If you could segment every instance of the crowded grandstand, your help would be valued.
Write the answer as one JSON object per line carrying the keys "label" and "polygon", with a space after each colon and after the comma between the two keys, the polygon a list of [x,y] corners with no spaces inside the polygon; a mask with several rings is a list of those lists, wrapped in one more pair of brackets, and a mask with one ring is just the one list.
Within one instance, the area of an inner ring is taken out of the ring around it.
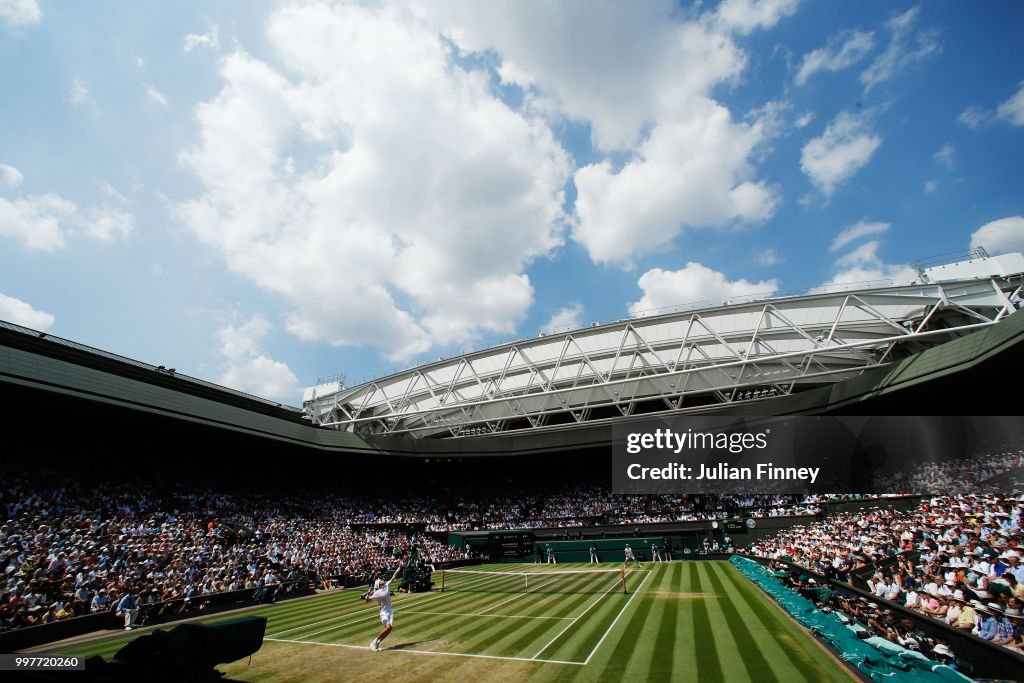
{"label": "crowded grandstand", "polygon": [[[962,653],[951,638],[923,630],[918,623],[894,611],[897,606],[1013,651],[1024,648],[1024,531],[1024,449],[1007,449],[950,463],[930,464],[897,477],[903,492],[881,495],[624,496],[612,493],[606,484],[572,485],[565,481],[483,484],[470,493],[460,486],[432,488],[430,493],[404,482],[389,497],[319,488],[286,490],[243,478],[244,485],[203,488],[197,481],[166,486],[128,473],[114,482],[99,474],[21,470],[6,472],[1,494],[4,586],[0,612],[0,629],[7,632],[85,616],[109,615],[105,628],[132,629],[201,615],[216,595],[248,595],[257,602],[273,602],[306,591],[329,592],[366,585],[401,562],[399,592],[431,590],[430,575],[443,568],[490,561],[488,544],[452,544],[459,531],[533,529],[538,551],[532,561],[549,562],[540,552],[541,543],[566,538],[598,538],[589,531],[602,527],[601,538],[632,537],[654,525],[747,519],[779,521],[785,525],[746,544],[740,536],[703,532],[691,549],[681,542],[675,560],[731,552],[765,560],[786,585],[869,638],[879,638],[967,673],[973,672],[972,652]],[[139,605],[129,624],[122,618],[126,598]],[[674,544],[660,532],[670,556]],[[834,511],[855,503],[857,511]],[[941,494],[921,496],[928,488]]]}

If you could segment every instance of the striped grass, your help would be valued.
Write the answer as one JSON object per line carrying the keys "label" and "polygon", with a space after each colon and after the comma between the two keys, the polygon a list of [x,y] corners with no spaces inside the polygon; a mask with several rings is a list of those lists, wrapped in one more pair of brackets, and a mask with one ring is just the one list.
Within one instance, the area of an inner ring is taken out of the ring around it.
{"label": "striped grass", "polygon": [[[452,581],[459,590],[395,596],[395,628],[380,654],[366,648],[380,627],[374,607],[359,600],[357,592],[339,592],[260,608],[246,613],[268,617],[267,640],[251,660],[219,667],[231,680],[272,682],[353,680],[454,681],[611,681],[634,680],[767,681],[851,681],[852,675],[728,562],[687,561],[648,565],[628,573],[629,594],[623,594],[614,574],[564,576],[549,584],[547,578],[530,579],[530,591],[512,590],[506,580],[480,575],[464,575]],[[63,652],[108,658],[136,634],[98,640]],[[593,564],[542,567],[533,565],[487,565],[483,571],[534,571],[595,568]],[[234,618],[222,615],[206,621],[217,622]]]}

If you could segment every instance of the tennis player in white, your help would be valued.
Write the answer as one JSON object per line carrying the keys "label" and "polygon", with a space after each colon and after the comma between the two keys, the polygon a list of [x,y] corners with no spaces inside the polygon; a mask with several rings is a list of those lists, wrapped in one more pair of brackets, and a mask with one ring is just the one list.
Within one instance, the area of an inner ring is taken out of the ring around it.
{"label": "tennis player in white", "polygon": [[390,585],[397,577],[403,566],[401,562],[391,578],[386,581],[380,579],[376,580],[372,589],[361,597],[365,600],[373,600],[379,602],[380,618],[384,627],[370,645],[371,651],[381,651],[380,645],[383,640],[391,632],[393,625],[393,609],[390,589]]}

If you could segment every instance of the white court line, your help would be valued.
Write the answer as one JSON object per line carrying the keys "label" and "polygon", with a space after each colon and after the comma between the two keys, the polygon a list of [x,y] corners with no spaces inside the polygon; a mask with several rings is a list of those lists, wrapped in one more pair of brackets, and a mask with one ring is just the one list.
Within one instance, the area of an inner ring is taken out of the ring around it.
{"label": "white court line", "polygon": [[[366,606],[360,605],[357,609],[313,622],[304,624],[273,633],[268,637],[274,637],[320,624],[350,617],[360,613]],[[432,593],[420,594],[397,602],[398,606],[421,597],[427,597],[427,599],[419,600],[415,604],[421,605],[433,599],[443,598],[445,594],[442,592],[439,594],[433,595]],[[339,628],[343,626],[377,617],[377,612],[372,615],[339,625],[335,626]],[[486,577],[481,579],[473,579],[469,585],[476,585],[493,579],[497,577]],[[336,627],[332,627],[327,629],[319,631],[313,634],[307,634],[307,637],[318,634]]]}
{"label": "white court line", "polygon": [[556,641],[583,616],[588,612],[613,590],[618,585],[620,585],[620,577],[616,577],[616,580],[609,589],[608,589],[594,601],[581,613],[573,619],[569,624],[536,653],[534,658],[538,657],[541,653],[549,647]]}
{"label": "white court line", "polygon": [[571,620],[572,617],[537,616],[527,615],[506,615],[486,614],[464,613],[441,612],[410,610],[403,610],[403,614],[417,614],[436,615],[459,616],[482,616],[486,618],[507,618],[530,619],[555,620]]}
{"label": "white court line", "polygon": [[614,627],[621,616],[628,607],[632,601],[641,590],[643,586],[651,575],[649,571],[641,583],[630,597],[626,604],[622,607],[617,615],[588,656],[584,661],[584,665],[588,664],[593,655],[604,641],[607,636]]}
{"label": "white court line", "polygon": [[[400,648],[385,648],[385,652],[400,652],[427,655],[444,656],[451,656],[517,661],[583,666],[582,662],[503,656],[439,651],[428,651]],[[270,638],[263,639],[273,642],[327,646],[363,650],[369,650],[369,646],[361,646],[338,643],[327,643],[316,641],[294,640]]]}

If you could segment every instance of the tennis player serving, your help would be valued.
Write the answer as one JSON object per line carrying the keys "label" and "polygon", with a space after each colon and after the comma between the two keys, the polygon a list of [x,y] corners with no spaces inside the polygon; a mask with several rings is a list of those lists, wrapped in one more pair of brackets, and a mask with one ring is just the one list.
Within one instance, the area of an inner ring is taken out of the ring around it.
{"label": "tennis player serving", "polygon": [[392,630],[393,624],[393,609],[391,597],[390,585],[397,577],[404,565],[400,562],[391,578],[386,581],[379,579],[375,580],[373,587],[361,597],[365,600],[373,600],[379,603],[380,617],[384,627],[370,645],[371,651],[381,651],[380,644]]}

